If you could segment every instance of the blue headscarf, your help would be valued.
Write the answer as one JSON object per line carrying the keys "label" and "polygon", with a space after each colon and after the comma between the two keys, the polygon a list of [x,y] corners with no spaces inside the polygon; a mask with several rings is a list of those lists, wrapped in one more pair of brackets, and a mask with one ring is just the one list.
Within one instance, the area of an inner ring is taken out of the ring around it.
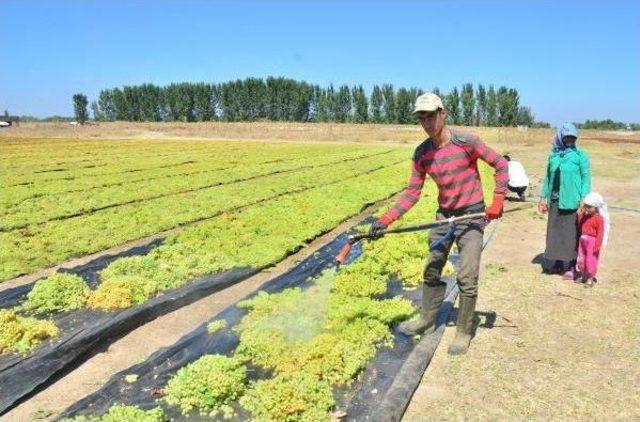
{"label": "blue headscarf", "polygon": [[578,133],[577,129],[573,123],[567,121],[557,128],[556,134],[553,140],[553,152],[561,152],[568,148],[575,148],[575,143],[568,145],[564,143],[562,139],[567,136],[572,136],[578,139]]}

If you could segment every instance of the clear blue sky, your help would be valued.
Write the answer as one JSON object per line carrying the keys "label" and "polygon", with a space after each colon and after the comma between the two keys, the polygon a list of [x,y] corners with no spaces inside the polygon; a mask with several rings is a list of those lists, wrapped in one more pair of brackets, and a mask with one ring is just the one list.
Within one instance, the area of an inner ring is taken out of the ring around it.
{"label": "clear blue sky", "polygon": [[399,87],[440,88],[443,92],[467,82],[517,87],[523,104],[531,107],[537,118],[556,124],[564,120],[605,119],[640,122],[640,0],[576,1],[278,1],[54,1],[0,0],[0,113],[6,108],[13,114],[50,115],[72,115],[71,95],[82,91],[94,100],[101,89],[146,82],[161,84],[180,81],[201,81],[218,82],[247,77],[285,76],[323,85],[334,83],[363,84],[368,91],[374,84],[389,82]]}

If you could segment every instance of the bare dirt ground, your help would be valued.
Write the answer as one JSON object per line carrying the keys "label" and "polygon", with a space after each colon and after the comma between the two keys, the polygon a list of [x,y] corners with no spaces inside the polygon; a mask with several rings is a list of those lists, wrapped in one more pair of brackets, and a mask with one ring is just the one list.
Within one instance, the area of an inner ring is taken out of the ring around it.
{"label": "bare dirt ground", "polygon": [[[636,241],[640,236],[640,214],[612,210],[612,235],[595,288],[588,289],[540,273],[540,267],[530,262],[544,250],[546,219],[532,210],[511,214],[503,220],[484,255],[478,312],[481,322],[469,353],[465,357],[449,358],[445,349],[453,338],[454,328],[449,328],[406,413],[405,420],[414,421],[430,420],[640,420],[640,396],[636,393],[640,380],[640,309],[637,305],[640,294]],[[162,317],[131,332],[4,416],[2,420],[17,421],[52,418],[70,404],[97,389],[113,374],[143,360],[157,348],[169,345],[213,315],[247,294],[297,259],[292,258],[269,273],[265,273]],[[118,123],[79,127],[60,124],[32,124],[0,131],[0,148],[2,138],[155,139],[264,139],[305,141],[415,144],[424,138],[420,128],[411,126],[268,123],[189,123]],[[593,167],[593,190],[602,193],[610,205],[640,208],[640,138],[638,134],[584,131],[578,144],[589,151]],[[553,131],[548,129],[522,130],[496,128],[472,128],[498,150],[522,162],[536,187],[544,171]]]}
{"label": "bare dirt ground", "polygon": [[[0,138],[52,138],[75,139],[189,139],[261,140],[270,139],[276,140],[371,143],[387,142],[412,144],[424,137],[422,129],[416,125],[356,124],[272,122],[193,122],[189,123],[175,122],[152,123],[140,122],[101,122],[80,126],[74,126],[67,123],[23,123],[17,126],[0,130]],[[514,128],[470,128],[486,135],[488,140],[512,138],[528,142],[543,138],[550,140],[554,129],[530,129],[521,132]],[[640,143],[640,132],[621,132],[590,130],[583,130],[580,135],[586,140],[600,139],[624,143]]]}
{"label": "bare dirt ground", "polygon": [[455,326],[448,327],[440,345],[404,417],[405,421],[447,420],[640,420],[640,397],[637,393],[640,382],[640,371],[637,364],[640,360],[640,309],[637,305],[640,297],[640,272],[636,266],[637,252],[630,247],[640,235],[638,216],[625,212],[612,212],[613,235],[595,287],[591,289],[563,280],[559,276],[541,275],[539,266],[530,263],[544,248],[545,221],[521,213],[509,216],[500,225],[484,255],[479,300],[477,310],[480,324],[468,355],[460,357],[450,357],[446,351],[455,334]]}
{"label": "bare dirt ground", "polygon": [[[446,349],[456,333],[452,321],[405,414],[405,421],[443,420],[640,420],[640,370],[637,363],[640,359],[640,270],[637,265],[638,252],[635,246],[640,235],[640,214],[611,210],[612,232],[608,248],[601,262],[597,285],[592,289],[541,273],[540,266],[531,262],[544,250],[546,218],[533,210],[510,214],[503,220],[484,254],[477,314],[479,325],[469,353],[461,357],[450,357]],[[640,208],[639,146],[588,140],[581,144],[589,151],[593,167],[593,190],[601,192],[609,204]],[[513,157],[522,161],[536,181],[543,175],[547,147],[519,143],[508,145],[496,142],[501,148],[510,150]]]}

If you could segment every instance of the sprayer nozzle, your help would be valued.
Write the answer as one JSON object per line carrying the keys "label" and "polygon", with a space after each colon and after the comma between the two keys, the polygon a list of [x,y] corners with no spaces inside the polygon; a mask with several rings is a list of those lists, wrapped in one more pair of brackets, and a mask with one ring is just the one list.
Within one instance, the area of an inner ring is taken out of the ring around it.
{"label": "sprayer nozzle", "polygon": [[340,252],[336,257],[336,261],[340,264],[344,264],[345,260],[351,249],[351,245],[352,244],[348,243],[343,246],[343,247]]}

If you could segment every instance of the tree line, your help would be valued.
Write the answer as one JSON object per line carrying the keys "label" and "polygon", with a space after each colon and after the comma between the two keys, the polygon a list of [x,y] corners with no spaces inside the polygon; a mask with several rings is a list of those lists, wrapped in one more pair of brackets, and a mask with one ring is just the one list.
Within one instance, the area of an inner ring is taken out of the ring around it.
{"label": "tree line", "polygon": [[627,129],[636,131],[640,130],[640,123],[632,123],[628,124],[623,122],[617,121],[610,119],[604,120],[587,120],[583,123],[576,124],[577,128],[588,129],[618,130],[625,130]]}
{"label": "tree line", "polygon": [[[101,90],[97,99],[90,104],[95,121],[179,121],[190,122],[219,120],[228,122],[265,120],[278,121],[376,123],[413,124],[417,122],[412,112],[415,99],[425,91],[419,88],[396,88],[390,84],[374,85],[369,95],[361,85],[350,86],[344,85],[323,87],[305,82],[281,77],[240,79],[216,84],[210,83],[175,83],[165,86],[146,84]],[[467,83],[444,94],[437,87],[431,91],[441,96],[448,111],[449,124],[473,126],[549,126],[545,123],[536,122],[530,108],[520,104],[519,94],[515,88],[477,85]],[[77,118],[88,118],[81,113],[86,96],[74,97],[74,108],[78,109]]]}

